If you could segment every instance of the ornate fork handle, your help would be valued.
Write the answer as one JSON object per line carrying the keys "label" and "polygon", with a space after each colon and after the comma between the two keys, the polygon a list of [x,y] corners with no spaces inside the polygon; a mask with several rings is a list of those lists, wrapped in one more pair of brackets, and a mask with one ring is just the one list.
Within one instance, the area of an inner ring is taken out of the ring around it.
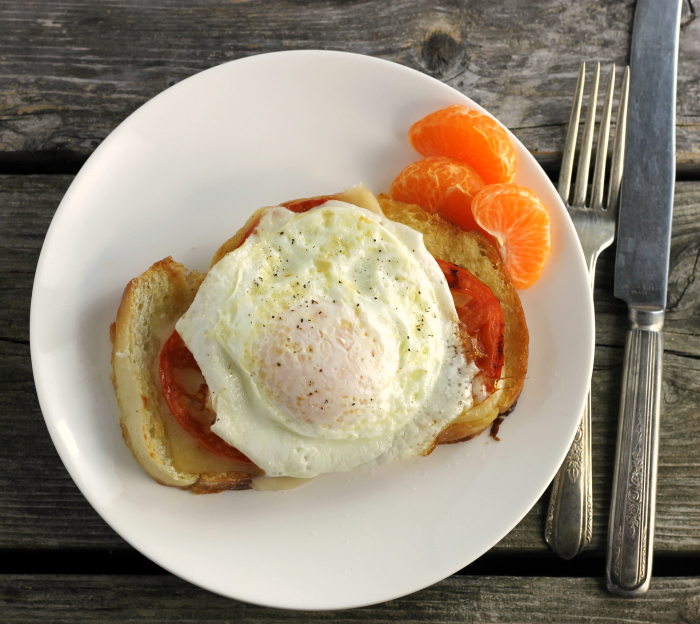
{"label": "ornate fork handle", "polygon": [[592,512],[590,414],[591,397],[589,393],[582,419],[569,452],[553,482],[546,521],[545,538],[548,544],[564,559],[571,559],[590,543],[592,532]]}
{"label": "ornate fork handle", "polygon": [[[572,444],[562,465],[553,481],[545,527],[545,539],[552,549],[566,560],[573,558],[589,544],[592,536],[593,505],[592,501],[591,398],[590,387],[581,421]],[[589,274],[593,283],[598,253],[590,252],[588,258]]]}

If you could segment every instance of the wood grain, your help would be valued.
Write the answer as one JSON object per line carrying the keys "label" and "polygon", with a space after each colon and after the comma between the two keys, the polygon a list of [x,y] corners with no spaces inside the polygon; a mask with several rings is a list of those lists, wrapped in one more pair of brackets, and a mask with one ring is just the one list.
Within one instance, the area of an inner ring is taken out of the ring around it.
{"label": "wood grain", "polygon": [[[514,4],[480,0],[465,3],[454,0],[383,0],[301,3],[282,0],[239,1],[211,0],[193,5],[189,0],[107,0],[97,3],[74,0],[5,0],[0,6],[0,170],[19,172],[73,172],[113,129],[134,110],[166,88],[194,74],[224,62],[256,54],[282,50],[331,49],[376,56],[403,64],[442,80],[487,108],[515,133],[549,172],[558,168],[577,72],[581,61],[600,61],[606,66],[613,62],[620,68],[628,62],[634,0],[522,0]],[[697,0],[685,0],[680,43],[677,120],[677,159],[679,174],[700,178],[700,20],[695,19]]]}
{"label": "wood grain", "polygon": [[613,597],[606,592],[601,578],[577,578],[479,577],[461,576],[449,578],[417,593],[378,605],[351,610],[318,612],[282,610],[251,605],[212,594],[171,576],[25,576],[9,575],[0,578],[0,609],[4,620],[18,624],[50,621],[54,623],[104,623],[142,620],[164,622],[224,622],[272,624],[289,622],[349,624],[355,622],[384,622],[499,623],[532,622],[562,623],[626,622],[662,624],[671,623],[698,624],[700,620],[700,578],[655,578],[646,596],[636,600]]}
{"label": "wood grain", "polygon": [[[57,176],[0,176],[0,222],[7,225],[0,229],[0,274],[7,287],[0,290],[0,463],[4,468],[0,473],[0,549],[111,549],[126,553],[131,550],[97,515],[75,487],[57,455],[46,430],[35,393],[30,363],[28,315],[33,275],[49,222],[73,177]],[[658,554],[679,554],[700,556],[700,334],[700,288],[696,276],[700,243],[700,183],[678,183],[673,226],[668,319],[666,333],[668,351],[665,355],[656,548]],[[594,533],[588,553],[601,555],[605,546],[624,335],[627,326],[625,305],[612,296],[614,251],[611,247],[599,259],[595,296],[597,331],[596,359],[593,382]],[[542,536],[548,495],[543,496],[517,527],[490,552],[494,553],[549,553]],[[507,420],[500,432],[508,436]]]}

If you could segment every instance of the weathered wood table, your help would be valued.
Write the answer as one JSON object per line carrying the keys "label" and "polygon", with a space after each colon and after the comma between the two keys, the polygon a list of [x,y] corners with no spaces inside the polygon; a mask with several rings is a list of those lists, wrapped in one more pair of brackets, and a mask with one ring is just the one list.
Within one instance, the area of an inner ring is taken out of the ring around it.
{"label": "weathered wood table", "polygon": [[654,578],[649,594],[634,601],[611,597],[604,589],[604,557],[626,312],[624,304],[613,297],[614,247],[600,259],[596,281],[596,359],[593,380],[594,528],[588,551],[568,563],[551,553],[542,537],[548,493],[501,543],[460,573],[414,595],[374,607],[336,613],[296,613],[250,606],[216,596],[171,576],[133,550],[97,516],[68,476],[47,434],[34,390],[29,351],[29,311],[33,277],[42,242],[57,205],[83,162],[119,122],[165,88],[200,71],[229,60],[270,51],[312,48],[345,50],[393,60],[437,77],[482,104],[515,132],[551,176],[556,179],[577,70],[582,60],[627,63],[634,6],[633,0],[530,0],[521,2],[422,0],[324,2],[191,0],[60,0],[1,0],[0,13],[0,622],[134,621],[299,621],[571,622],[575,621],[700,622],[700,279],[700,62],[700,6],[696,0],[684,0],[678,81],[677,178],[667,316]]}

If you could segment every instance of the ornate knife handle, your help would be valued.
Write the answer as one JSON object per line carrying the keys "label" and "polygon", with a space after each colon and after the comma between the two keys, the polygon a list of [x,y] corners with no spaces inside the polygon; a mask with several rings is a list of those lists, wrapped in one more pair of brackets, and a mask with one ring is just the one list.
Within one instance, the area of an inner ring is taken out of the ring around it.
{"label": "ornate knife handle", "polygon": [[664,313],[631,309],[629,315],[631,328],[627,335],[624,357],[622,391],[606,561],[606,577],[609,591],[622,596],[635,596],[646,592],[650,583],[653,552],[658,451],[663,345],[662,329]]}
{"label": "ornate knife handle", "polygon": [[554,551],[565,560],[571,559],[589,544],[592,531],[591,450],[591,395],[589,391],[582,418],[571,447],[553,482],[545,526],[545,539]]}

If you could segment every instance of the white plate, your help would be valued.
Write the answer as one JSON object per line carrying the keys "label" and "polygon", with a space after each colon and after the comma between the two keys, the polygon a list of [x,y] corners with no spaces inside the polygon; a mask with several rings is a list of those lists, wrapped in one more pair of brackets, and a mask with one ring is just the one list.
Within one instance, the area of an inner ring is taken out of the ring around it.
{"label": "white plate", "polygon": [[168,571],[216,593],[261,605],[301,609],[339,609],[382,602],[422,589],[465,567],[505,536],[537,501],[553,477],[574,435],[592,369],[594,336],[592,299],[583,256],[574,230],[554,187],[529,153],[514,139],[519,161],[515,181],[531,187],[548,206],[552,219],[552,253],[541,279],[521,296],[530,330],[529,374],[517,408],[501,428],[500,443],[484,435],[467,443],[438,448],[430,457],[407,460],[377,469],[320,477],[297,489],[280,493],[234,492],[202,497],[156,484],[136,464],[121,438],[116,400],[109,378],[110,345],[108,332],[126,282],[169,254],[190,268],[205,270],[215,249],[242,225],[254,208],[298,197],[332,193],[363,180],[373,192],[385,192],[402,167],[419,158],[406,141],[409,125],[429,112],[457,102],[482,110],[468,98],[440,82],[399,65],[369,57],[336,52],[302,51],[261,55],[218,66],[177,84],[136,111],[103,142],[79,173],[61,203],[47,235],[36,274],[31,308],[31,352],[37,391],[47,426],[66,468],[91,505],[125,540]]}

